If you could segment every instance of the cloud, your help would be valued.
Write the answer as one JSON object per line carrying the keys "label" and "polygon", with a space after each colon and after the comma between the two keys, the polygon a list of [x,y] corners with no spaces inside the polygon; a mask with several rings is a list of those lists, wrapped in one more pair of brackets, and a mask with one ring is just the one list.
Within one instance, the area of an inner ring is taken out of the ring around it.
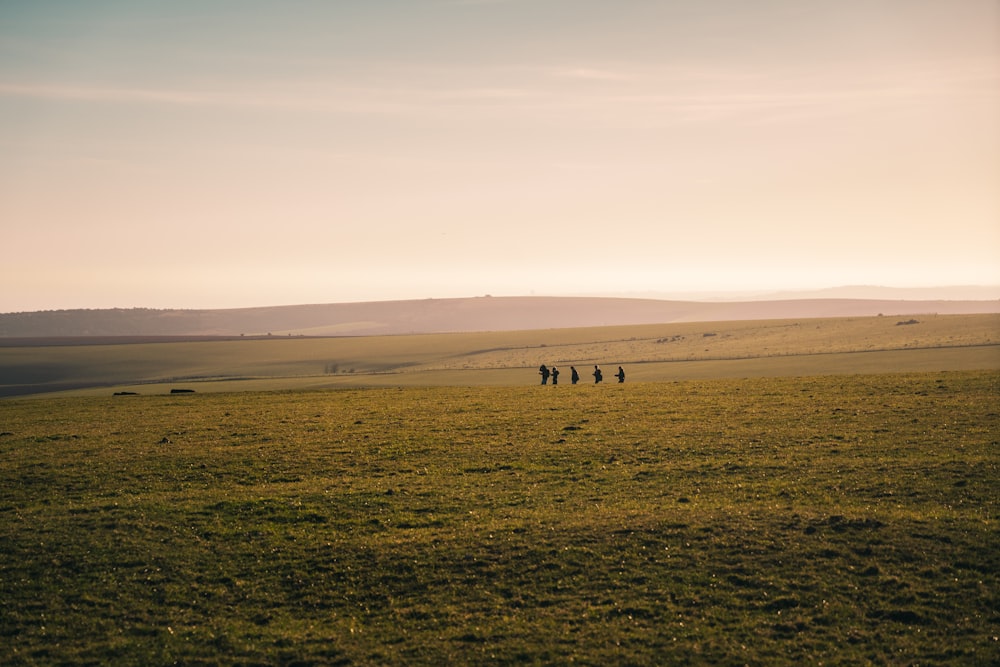
{"label": "cloud", "polygon": [[293,111],[338,111],[348,113],[386,113],[400,110],[406,106],[392,100],[392,91],[366,90],[350,88],[294,87],[268,89],[263,87],[225,91],[212,91],[160,88],[115,87],[58,83],[42,84],[20,84],[0,82],[0,96],[44,99],[56,101],[105,103],[167,105],[198,107],[227,107],[251,109],[281,109]]}
{"label": "cloud", "polygon": [[611,126],[622,125],[649,127],[739,119],[754,122],[830,116],[923,101],[963,101],[996,103],[1000,96],[996,66],[973,62],[927,65],[916,63],[889,79],[850,72],[807,78],[779,71],[752,71],[736,68],[707,70],[697,67],[646,68],[622,66],[499,67],[485,73],[475,68],[450,67],[413,70],[404,66],[379,72],[372,86],[370,72],[355,72],[351,78],[333,82],[316,79],[289,80],[247,84],[230,83],[213,89],[98,85],[82,83],[0,81],[0,96],[74,102],[228,108],[454,119]]}
{"label": "cloud", "polygon": [[445,4],[448,6],[486,6],[512,4],[525,2],[524,0],[448,0]]}
{"label": "cloud", "polygon": [[0,95],[11,97],[35,98],[72,101],[111,102],[159,103],[193,105],[218,104],[221,99],[218,95],[174,90],[123,88],[65,84],[24,84],[0,83]]}
{"label": "cloud", "polygon": [[589,67],[566,67],[562,68],[556,68],[549,71],[553,76],[574,79],[600,81],[635,81],[638,77],[634,73]]}

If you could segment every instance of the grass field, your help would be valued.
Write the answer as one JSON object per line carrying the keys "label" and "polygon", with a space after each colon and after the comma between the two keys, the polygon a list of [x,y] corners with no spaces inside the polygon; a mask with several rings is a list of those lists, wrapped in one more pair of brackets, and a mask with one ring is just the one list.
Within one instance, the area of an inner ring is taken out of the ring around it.
{"label": "grass field", "polygon": [[991,665],[1000,663],[999,372],[971,371],[645,382],[594,387],[468,386],[0,400],[0,664],[594,664],[920,664]]}
{"label": "grass field", "polygon": [[534,383],[540,363],[564,368],[575,363],[587,379],[592,365],[626,366],[630,379],[641,381],[670,381],[678,379],[891,372],[899,370],[1000,369],[1000,315],[923,315],[912,318],[883,317],[719,322],[503,332],[343,338],[277,337],[262,339],[115,344],[112,337],[87,345],[38,345],[0,346],[0,396],[70,390],[105,395],[116,388],[143,393],[163,393],[179,383],[204,391],[227,391],[383,385],[522,385]]}

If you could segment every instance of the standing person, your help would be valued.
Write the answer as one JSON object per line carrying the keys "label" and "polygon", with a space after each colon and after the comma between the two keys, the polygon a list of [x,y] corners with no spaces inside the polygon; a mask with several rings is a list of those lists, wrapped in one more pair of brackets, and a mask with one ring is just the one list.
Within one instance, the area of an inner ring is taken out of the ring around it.
{"label": "standing person", "polygon": [[552,384],[557,385],[560,372],[554,365],[551,370]]}
{"label": "standing person", "polygon": [[543,364],[539,368],[539,373],[541,376],[541,384],[546,386],[550,373],[549,369]]}
{"label": "standing person", "polygon": [[571,368],[571,383],[574,385],[578,383],[580,377],[578,372],[573,365]]}
{"label": "standing person", "polygon": [[598,365],[595,365],[593,375],[595,379],[595,384],[599,384],[603,379],[603,375],[601,370]]}
{"label": "standing person", "polygon": [[625,373],[621,365],[620,367],[619,365],[618,370],[616,376],[618,379],[618,383],[624,383],[625,379]]}

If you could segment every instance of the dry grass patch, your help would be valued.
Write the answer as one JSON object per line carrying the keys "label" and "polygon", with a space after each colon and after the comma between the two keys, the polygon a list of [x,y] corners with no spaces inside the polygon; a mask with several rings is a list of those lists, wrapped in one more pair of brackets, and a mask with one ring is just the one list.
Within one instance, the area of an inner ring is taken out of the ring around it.
{"label": "dry grass patch", "polygon": [[[227,390],[382,384],[529,384],[539,364],[576,365],[582,370],[593,365],[685,363],[764,359],[795,374],[829,373],[829,364],[805,363],[798,372],[792,358],[865,352],[909,350],[967,350],[977,345],[987,350],[983,364],[970,366],[966,359],[955,368],[996,368],[1000,363],[1000,315],[929,315],[910,318],[882,317],[652,325],[535,331],[309,339],[274,337],[270,339],[29,347],[0,347],[0,396],[93,387],[159,385],[155,390],[184,382],[219,383]],[[847,369],[854,372],[912,369],[906,364],[895,366],[876,362]],[[646,369],[645,377],[652,381],[692,376]],[[718,366],[715,376],[734,375],[732,371]],[[935,370],[942,365],[917,366],[911,370]],[[915,324],[898,324],[914,318]]]}
{"label": "dry grass patch", "polygon": [[599,328],[572,331],[529,332],[528,340],[511,339],[497,349],[467,351],[453,359],[444,359],[425,364],[426,368],[479,368],[531,367],[540,363],[587,364],[722,360],[911,349],[980,346],[1000,343],[1000,315],[931,315],[904,317],[845,318],[691,323]]}

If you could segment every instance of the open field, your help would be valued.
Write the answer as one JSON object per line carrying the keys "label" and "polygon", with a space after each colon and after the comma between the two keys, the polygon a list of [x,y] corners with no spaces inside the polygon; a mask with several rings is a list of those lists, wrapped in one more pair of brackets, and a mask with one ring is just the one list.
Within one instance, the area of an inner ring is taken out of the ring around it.
{"label": "open field", "polygon": [[0,348],[0,396],[93,388],[101,394],[114,387],[143,393],[162,392],[181,382],[200,391],[385,385],[502,384],[531,384],[539,364],[577,365],[586,380],[591,365],[626,366],[631,381],[664,381],[692,378],[887,372],[902,370],[1000,369],[1000,314],[977,315],[930,315],[911,318],[880,317],[685,323],[529,331],[328,338],[283,337],[114,344],[118,339],[70,340],[68,345],[22,343]]}
{"label": "open field", "polygon": [[1000,372],[978,371],[645,383],[567,388],[524,386],[339,389],[330,391],[19,399],[0,401],[0,600],[0,661],[4,664],[522,664],[996,664],[1000,661],[999,396]]}

